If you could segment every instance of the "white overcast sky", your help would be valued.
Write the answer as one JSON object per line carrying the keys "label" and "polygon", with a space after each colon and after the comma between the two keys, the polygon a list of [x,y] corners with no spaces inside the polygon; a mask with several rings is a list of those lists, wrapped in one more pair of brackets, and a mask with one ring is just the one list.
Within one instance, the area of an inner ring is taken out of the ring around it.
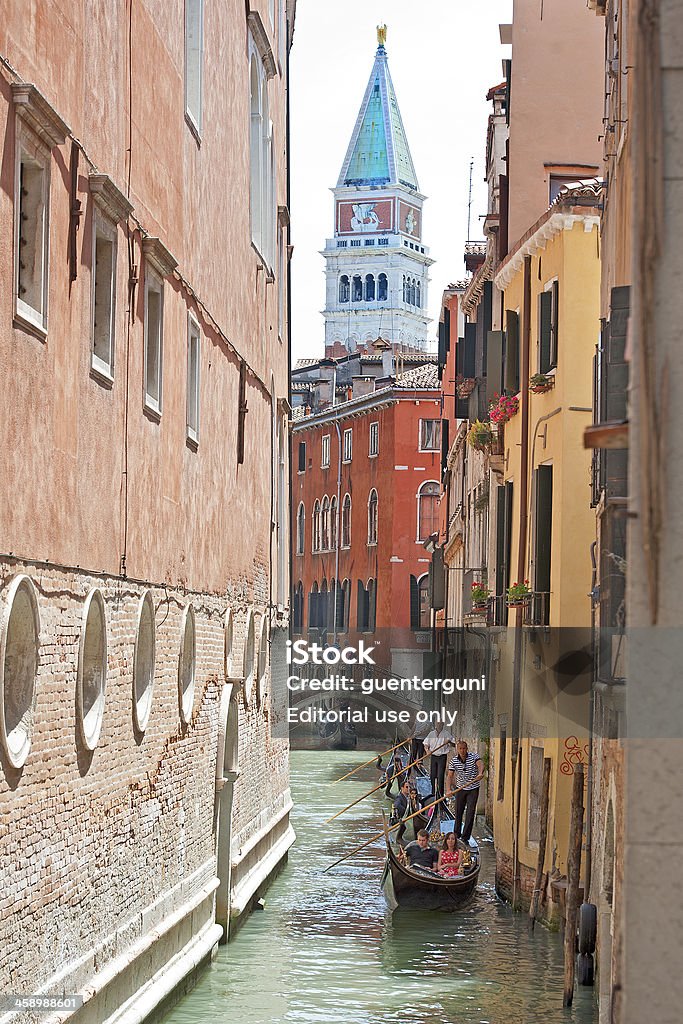
{"label": "white overcast sky", "polygon": [[422,193],[428,197],[424,209],[423,238],[436,262],[431,269],[429,342],[435,342],[442,292],[448,283],[464,277],[463,247],[467,237],[467,207],[470,158],[474,158],[471,238],[483,238],[479,216],[486,210],[486,190],[483,182],[487,120],[492,105],[485,100],[488,89],[502,81],[502,61],[511,51],[500,44],[498,24],[511,21],[512,0],[321,0],[297,0],[295,29],[291,59],[291,200],[293,256],[292,273],[292,332],[293,360],[306,356],[319,357],[324,354],[323,310],[325,301],[324,262],[319,252],[333,232],[333,197],[329,189],[335,186],[370,74],[377,46],[376,25],[386,23],[389,66]]}

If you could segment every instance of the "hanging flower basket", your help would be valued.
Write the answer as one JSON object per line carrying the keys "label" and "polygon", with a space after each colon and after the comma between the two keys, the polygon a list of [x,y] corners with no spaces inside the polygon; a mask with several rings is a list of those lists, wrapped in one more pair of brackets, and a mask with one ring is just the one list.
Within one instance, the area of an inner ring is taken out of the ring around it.
{"label": "hanging flower basket", "polygon": [[467,435],[468,444],[477,451],[486,451],[491,444],[494,438],[494,434],[490,423],[474,420]]}
{"label": "hanging flower basket", "polygon": [[476,378],[463,378],[461,375],[456,380],[456,393],[458,398],[462,400],[470,397],[476,386]]}
{"label": "hanging flower basket", "polygon": [[510,420],[518,411],[519,407],[519,400],[517,396],[509,396],[496,394],[489,406],[489,414],[491,423],[498,424],[504,424]]}
{"label": "hanging flower basket", "polygon": [[529,388],[533,393],[538,394],[544,393],[552,389],[555,384],[555,379],[554,375],[539,374],[538,373],[531,376],[529,380]]}
{"label": "hanging flower basket", "polygon": [[523,606],[528,602],[531,597],[531,591],[529,587],[529,581],[527,580],[521,583],[514,583],[507,589],[507,604],[508,608],[514,608]]}

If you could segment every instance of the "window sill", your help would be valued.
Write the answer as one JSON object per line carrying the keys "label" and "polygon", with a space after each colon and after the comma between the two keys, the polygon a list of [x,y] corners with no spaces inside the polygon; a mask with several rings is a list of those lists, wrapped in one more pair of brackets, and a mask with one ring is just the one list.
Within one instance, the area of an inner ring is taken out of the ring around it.
{"label": "window sill", "polygon": [[186,436],[186,447],[192,451],[197,452],[199,444],[198,435],[187,433]]}
{"label": "window sill", "polygon": [[342,464],[345,465],[351,464],[352,460],[353,459],[342,459]]}
{"label": "window sill", "polygon": [[91,364],[90,375],[92,379],[105,388],[109,390],[113,388],[114,381],[113,370],[104,369],[104,363],[100,367],[93,362]]}
{"label": "window sill", "polygon": [[373,459],[378,458],[378,453],[369,453],[368,456],[369,459]]}
{"label": "window sill", "polygon": [[47,342],[47,329],[42,323],[42,318],[40,323],[29,314],[25,314],[17,308],[14,313],[13,324],[14,327],[27,331],[43,342]]}
{"label": "window sill", "polygon": [[434,455],[440,453],[440,449],[438,448],[431,449],[427,448],[418,448],[418,452],[421,453]]}
{"label": "window sill", "polygon": [[329,463],[327,464],[321,464],[321,469],[328,469],[330,468],[330,464]]}
{"label": "window sill", "polygon": [[189,110],[185,110],[185,121],[199,149],[202,143],[201,130]]}
{"label": "window sill", "polygon": [[367,547],[376,547],[377,545],[377,541],[368,541],[367,543]]}
{"label": "window sill", "polygon": [[161,419],[161,409],[145,400],[143,404],[143,413],[151,420],[157,423],[159,423]]}
{"label": "window sill", "polygon": [[274,283],[275,279],[275,275],[256,243],[252,237],[251,246],[259,261],[260,267],[265,273],[267,283]]}

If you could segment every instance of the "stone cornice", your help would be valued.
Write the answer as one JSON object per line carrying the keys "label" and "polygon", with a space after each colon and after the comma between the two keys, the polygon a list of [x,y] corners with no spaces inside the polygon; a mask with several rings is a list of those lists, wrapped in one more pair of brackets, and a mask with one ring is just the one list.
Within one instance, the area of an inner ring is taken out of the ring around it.
{"label": "stone cornice", "polygon": [[17,113],[40,139],[51,148],[63,145],[70,134],[70,130],[68,126],[34,85],[27,83],[13,83],[11,87],[14,105]]}
{"label": "stone cornice", "polygon": [[277,69],[276,63],[271,46],[269,38],[261,17],[258,11],[254,9],[250,9],[247,18],[248,24],[255,43],[261,57],[268,78],[274,77]]}
{"label": "stone cornice", "polygon": [[142,243],[142,249],[145,257],[163,278],[171,275],[179,263],[164,245],[158,237],[148,236],[143,238]]}
{"label": "stone cornice", "polygon": [[126,220],[133,210],[133,206],[109,176],[104,173],[89,173],[89,187],[94,201],[103,212],[115,222]]}
{"label": "stone cornice", "polygon": [[563,231],[570,230],[578,223],[583,224],[585,233],[589,233],[595,226],[600,226],[600,218],[598,212],[587,212],[596,208],[583,208],[578,207],[562,212],[549,211],[521,240],[501,265],[494,279],[495,283],[499,290],[505,290],[514,278],[521,270],[526,256],[531,256],[544,249],[547,243]]}

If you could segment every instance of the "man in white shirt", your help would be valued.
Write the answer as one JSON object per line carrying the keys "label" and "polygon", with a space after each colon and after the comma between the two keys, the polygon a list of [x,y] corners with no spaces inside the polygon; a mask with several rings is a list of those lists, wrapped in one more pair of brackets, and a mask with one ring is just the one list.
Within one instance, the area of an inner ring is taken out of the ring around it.
{"label": "man in white shirt", "polygon": [[441,721],[437,721],[434,728],[429,732],[424,741],[425,752],[431,755],[430,764],[430,777],[432,788],[432,795],[433,799],[444,795],[444,784],[447,761],[449,750],[449,744],[454,744],[454,738],[450,731],[445,729]]}

